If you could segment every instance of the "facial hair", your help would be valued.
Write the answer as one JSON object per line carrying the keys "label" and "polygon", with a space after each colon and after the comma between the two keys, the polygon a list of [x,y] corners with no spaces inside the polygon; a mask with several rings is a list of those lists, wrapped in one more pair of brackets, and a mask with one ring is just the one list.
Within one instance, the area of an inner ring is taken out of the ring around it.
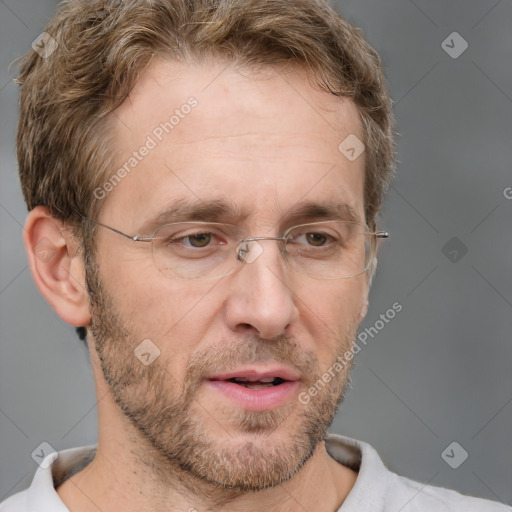
{"label": "facial hair", "polygon": [[[144,338],[127,315],[121,314],[112,295],[106,290],[97,271],[88,268],[86,273],[91,305],[91,334],[105,380],[109,385],[114,401],[128,420],[156,451],[159,459],[168,462],[167,468],[175,468],[205,483],[231,491],[233,495],[271,488],[291,479],[309,460],[324,437],[344,397],[350,365],[346,364],[327,384],[321,380],[326,368],[321,368],[314,352],[307,352],[290,336],[280,336],[271,340],[254,336],[220,342],[215,346],[193,354],[187,365],[183,382],[178,382],[171,373],[173,356],[172,339],[153,340],[163,354],[147,367],[134,356],[134,350]],[[204,379],[209,375],[231,370],[245,364],[271,362],[281,363],[298,371],[305,390],[316,384],[319,392],[306,405],[294,400],[274,410],[257,412],[235,407],[212,409],[200,399]],[[357,330],[357,322],[349,322],[336,341],[331,363],[352,346]],[[165,473],[165,468],[159,468],[146,452],[140,455],[148,467],[161,474]],[[293,413],[296,419],[292,422],[286,421]]]}

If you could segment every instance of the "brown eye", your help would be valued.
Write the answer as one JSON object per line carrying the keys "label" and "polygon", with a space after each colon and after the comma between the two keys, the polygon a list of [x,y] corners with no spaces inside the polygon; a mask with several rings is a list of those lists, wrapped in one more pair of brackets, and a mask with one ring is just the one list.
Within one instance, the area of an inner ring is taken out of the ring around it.
{"label": "brown eye", "polygon": [[305,234],[307,242],[311,245],[316,246],[321,246],[327,243],[327,236],[323,234],[319,233],[308,233],[306,235]]}
{"label": "brown eye", "polygon": [[212,234],[210,233],[199,233],[194,235],[190,235],[183,238],[179,241],[188,240],[191,246],[200,248],[208,246],[211,240]]}

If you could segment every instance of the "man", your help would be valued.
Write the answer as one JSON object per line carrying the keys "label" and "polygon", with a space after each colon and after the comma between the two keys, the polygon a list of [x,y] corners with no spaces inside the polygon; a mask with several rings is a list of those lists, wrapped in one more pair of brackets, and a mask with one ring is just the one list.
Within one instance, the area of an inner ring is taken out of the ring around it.
{"label": "man", "polygon": [[30,211],[23,234],[36,285],[61,318],[87,336],[98,398],[98,445],[47,455],[29,488],[1,504],[0,511],[254,511],[264,509],[271,511],[503,511],[508,507],[412,481],[389,472],[370,445],[327,432],[346,388],[357,329],[366,312],[378,241],[388,234],[377,229],[376,219],[393,164],[390,104],[377,55],[359,35],[321,0],[166,0],[66,2],[45,30],[44,51],[28,54],[20,68],[21,104],[18,149],[22,187]]}

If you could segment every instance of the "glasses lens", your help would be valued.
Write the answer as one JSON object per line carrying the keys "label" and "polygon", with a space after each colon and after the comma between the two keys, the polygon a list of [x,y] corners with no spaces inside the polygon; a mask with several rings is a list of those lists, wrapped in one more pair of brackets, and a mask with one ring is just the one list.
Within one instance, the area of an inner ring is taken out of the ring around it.
{"label": "glasses lens", "polygon": [[[154,264],[165,277],[180,277],[190,279],[217,279],[229,274],[243,262],[250,265],[264,251],[263,245],[255,240],[244,241],[245,250],[241,251],[241,241],[246,239],[244,232],[236,226],[218,223],[184,223],[165,224],[156,231],[152,243]],[[318,279],[336,279],[353,277],[362,273],[369,268],[374,250],[374,235],[369,233],[366,226],[349,222],[335,221],[328,221],[294,227],[288,231],[283,252],[286,260],[294,270]]]}
{"label": "glasses lens", "polygon": [[241,240],[243,237],[237,227],[223,224],[211,223],[176,223],[162,226],[154,233],[153,248],[153,258],[155,265],[165,277],[181,277],[189,279],[215,279],[227,274],[235,267],[235,262],[232,256],[236,246],[236,240]]}
{"label": "glasses lens", "polygon": [[298,226],[292,229],[287,235],[286,250],[291,265],[298,271],[319,279],[336,279],[353,277],[360,274],[368,269],[371,260],[373,235],[368,232],[366,226],[354,223],[335,221]]}

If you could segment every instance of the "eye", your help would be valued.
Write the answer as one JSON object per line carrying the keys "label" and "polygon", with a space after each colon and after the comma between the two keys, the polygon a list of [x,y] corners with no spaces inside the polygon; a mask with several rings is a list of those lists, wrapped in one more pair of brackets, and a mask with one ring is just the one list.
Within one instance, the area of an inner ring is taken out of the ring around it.
{"label": "eye", "polygon": [[328,236],[322,233],[307,233],[305,236],[307,241],[310,245],[317,246],[321,246],[325,245],[328,241]]}
{"label": "eye", "polygon": [[308,246],[317,247],[322,247],[328,244],[334,240],[333,237],[325,233],[319,232],[315,232],[311,231],[311,232],[298,233],[294,234],[290,237],[290,241],[294,243],[301,244]]}
{"label": "eye", "polygon": [[157,249],[160,248],[168,254],[174,254],[186,257],[200,257],[216,254],[220,252],[224,253],[234,246],[237,240],[241,240],[244,235],[237,226],[227,224],[215,223],[186,223],[184,222],[164,225],[155,232],[153,236],[153,247]]}
{"label": "eye", "polygon": [[212,239],[213,234],[208,232],[199,233],[185,236],[179,238],[175,238],[172,242],[178,242],[183,243],[186,247],[200,248],[207,247],[210,243]]}

